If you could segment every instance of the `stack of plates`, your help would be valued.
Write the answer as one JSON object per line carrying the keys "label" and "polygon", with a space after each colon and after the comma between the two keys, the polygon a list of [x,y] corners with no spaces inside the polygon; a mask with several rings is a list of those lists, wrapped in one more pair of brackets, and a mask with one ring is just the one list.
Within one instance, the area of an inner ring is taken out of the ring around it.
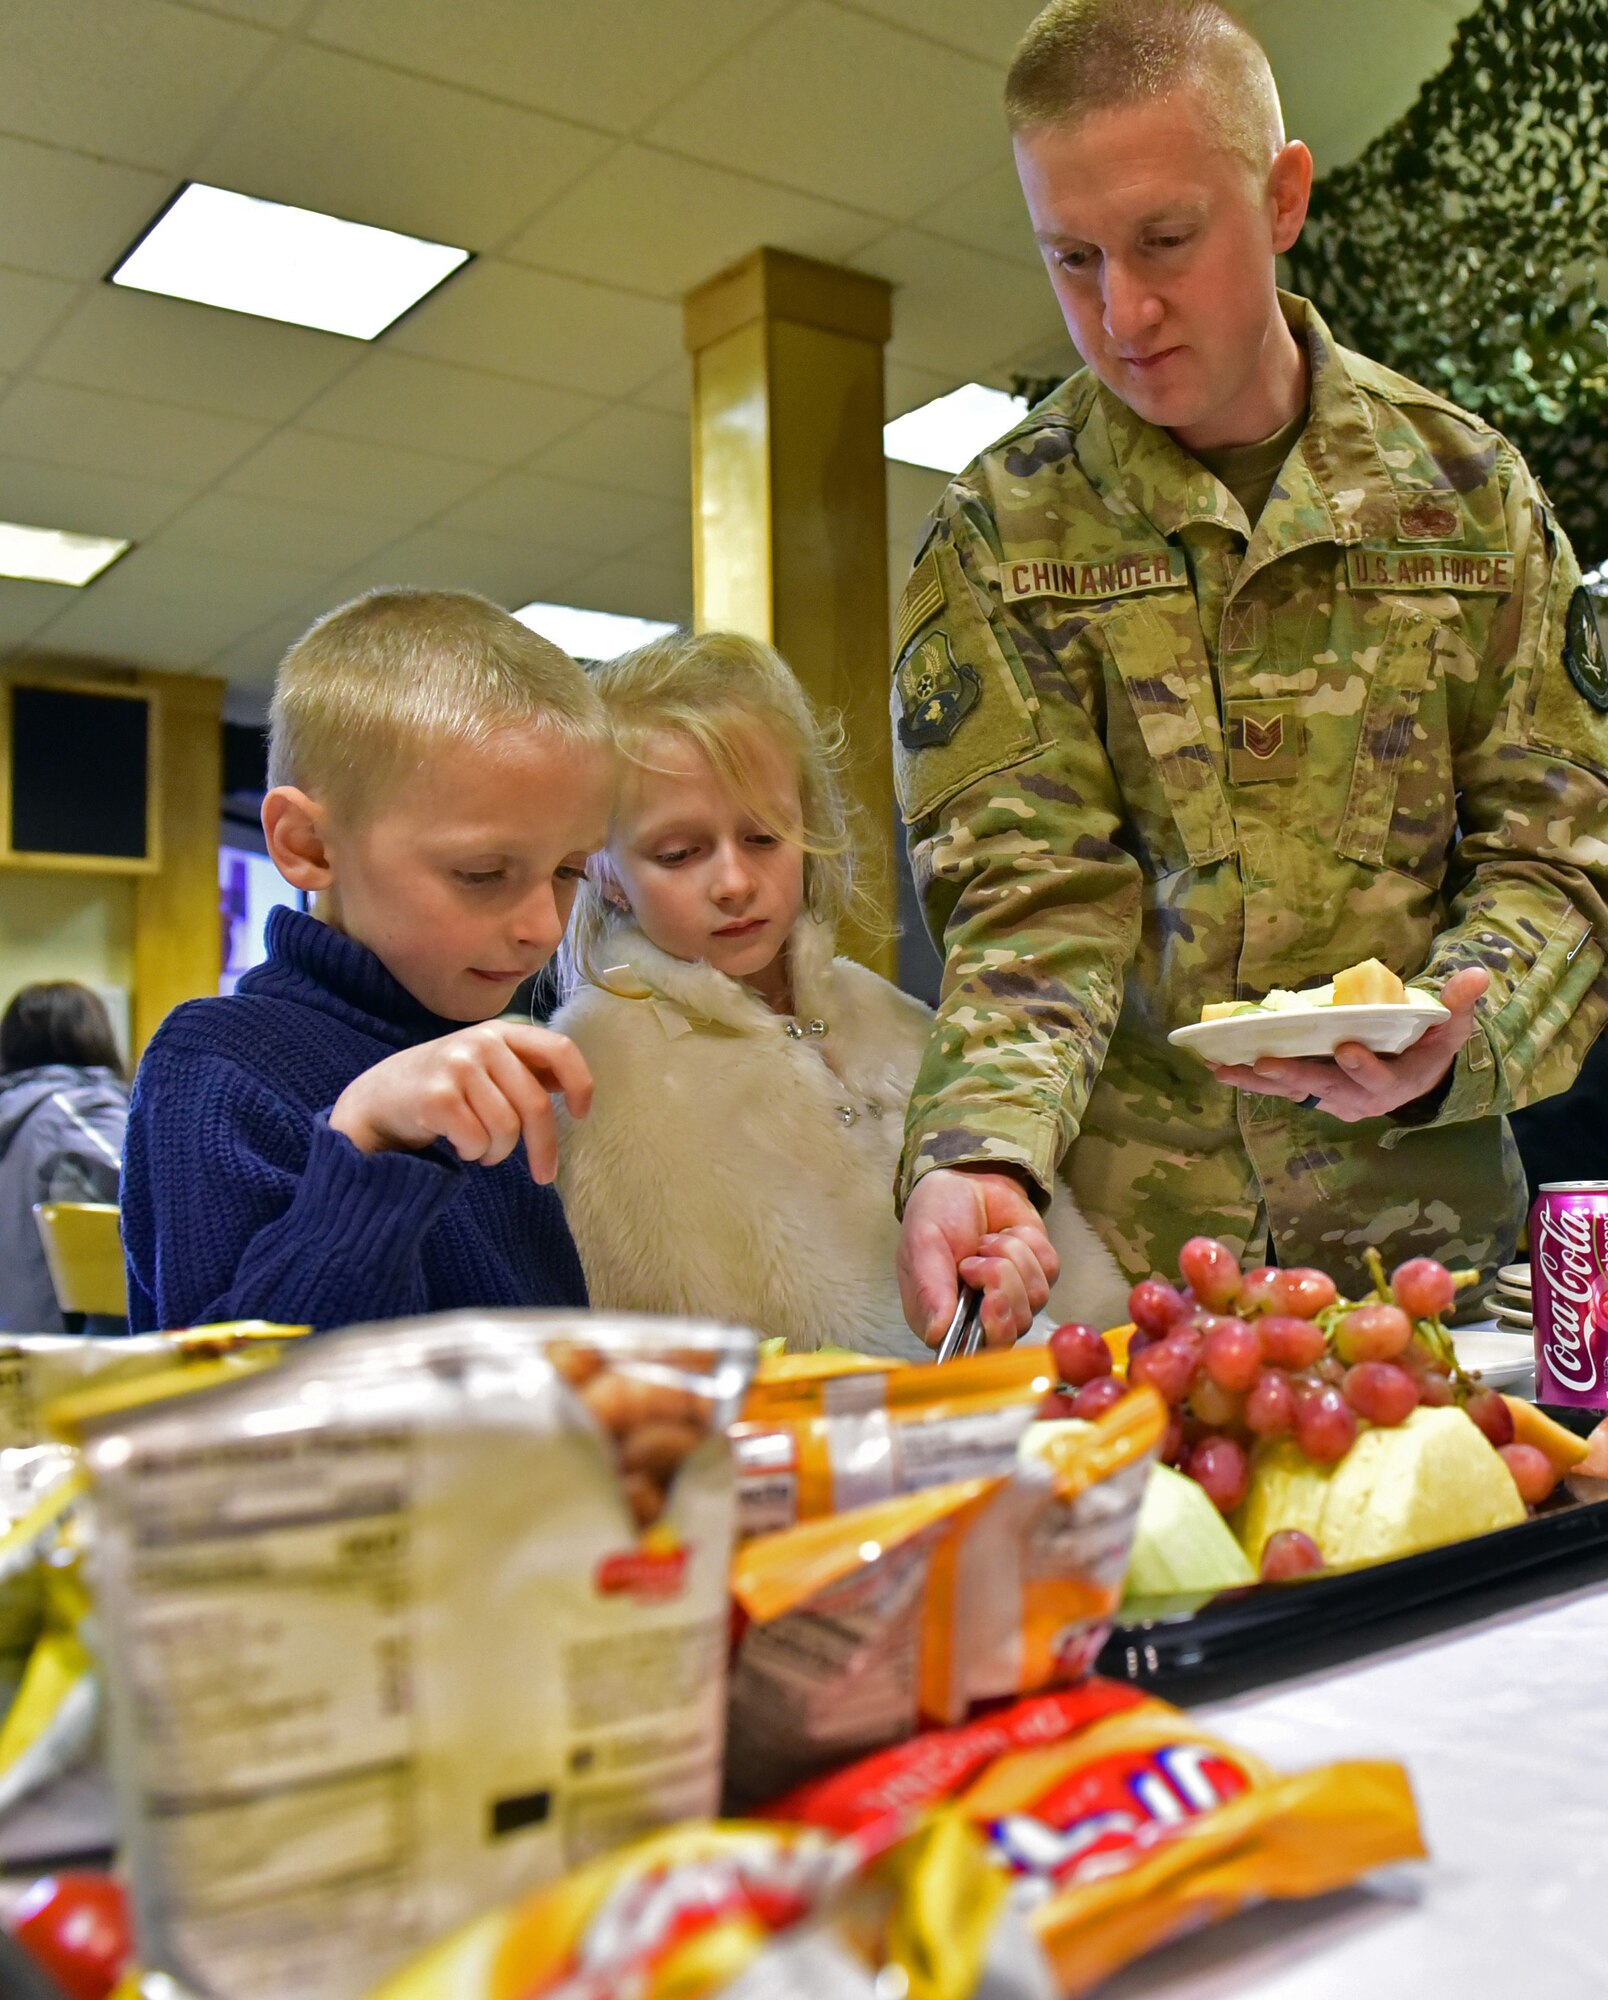
{"label": "stack of plates", "polygon": [[1490,1308],[1499,1326],[1517,1333],[1530,1333],[1533,1329],[1530,1267],[1522,1262],[1501,1267],[1489,1300]]}

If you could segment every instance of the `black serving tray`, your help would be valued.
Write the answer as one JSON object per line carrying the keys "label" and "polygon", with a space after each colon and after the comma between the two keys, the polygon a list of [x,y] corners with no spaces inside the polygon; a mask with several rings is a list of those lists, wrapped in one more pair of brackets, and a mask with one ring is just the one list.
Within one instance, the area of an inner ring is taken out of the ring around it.
{"label": "black serving tray", "polygon": [[1517,1577],[1536,1582],[1540,1571],[1587,1568],[1598,1557],[1608,1575],[1608,1499],[1577,1501],[1561,1493],[1524,1523],[1384,1563],[1278,1584],[1262,1584],[1218,1594],[1207,1601],[1166,1599],[1126,1604],[1098,1659],[1097,1672],[1156,1691],[1197,1698],[1284,1677],[1323,1655],[1326,1661],[1374,1649],[1381,1629],[1435,1606],[1454,1606],[1455,1622],[1482,1615]]}

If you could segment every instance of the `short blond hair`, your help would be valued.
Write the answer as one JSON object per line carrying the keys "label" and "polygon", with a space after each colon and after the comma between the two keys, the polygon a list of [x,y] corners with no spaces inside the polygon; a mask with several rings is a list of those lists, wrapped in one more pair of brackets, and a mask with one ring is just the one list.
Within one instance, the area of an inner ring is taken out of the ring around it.
{"label": "short blond hair", "polygon": [[1286,143],[1282,111],[1270,63],[1259,41],[1217,0],[1052,0],[1029,26],[1016,51],[1005,84],[1006,115],[1013,134],[1072,123],[1093,111],[1161,99],[1184,86],[1201,89],[1223,144],[1263,175]]}
{"label": "short blond hair", "polygon": [[405,770],[416,769],[435,746],[487,743],[505,729],[538,725],[574,743],[605,744],[611,734],[602,701],[575,660],[491,602],[469,592],[390,587],[369,592],[322,616],[287,652],[277,673],[270,712],[268,785],[294,785],[346,816],[363,813]]}
{"label": "short blond hair", "polygon": [[[684,735],[702,751],[717,774],[760,824],[803,849],[806,908],[815,919],[833,928],[852,910],[860,918],[864,899],[855,884],[855,848],[841,778],[846,743],[840,720],[818,716],[792,670],[772,647],[740,633],[720,631],[667,636],[592,670],[625,764],[651,770],[647,745],[658,734]],[[609,938],[626,916],[606,896],[606,869],[592,865],[578,893],[559,962],[565,991],[597,981],[609,963]],[[800,804],[799,822],[785,825],[754,783],[752,749],[756,732],[772,740],[798,773]]]}

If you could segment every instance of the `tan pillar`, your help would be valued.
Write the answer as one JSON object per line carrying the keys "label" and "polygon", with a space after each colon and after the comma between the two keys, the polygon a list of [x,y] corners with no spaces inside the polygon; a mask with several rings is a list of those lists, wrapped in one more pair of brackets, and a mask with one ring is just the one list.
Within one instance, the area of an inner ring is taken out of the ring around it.
{"label": "tan pillar", "polygon": [[224,684],[212,678],[140,671],[135,684],[155,690],[158,702],[156,771],[160,864],[158,871],[134,877],[132,1052],[142,1050],[168,1011],[184,1000],[216,993],[222,960],[218,856],[221,801],[221,715]]}
{"label": "tan pillar", "polygon": [[685,340],[693,359],[694,572],[697,627],[737,629],[776,645],[819,706],[841,713],[850,748],[848,779],[864,863],[862,879],[877,901],[888,935],[882,939],[853,926],[840,947],[891,978],[894,974],[891,751],[889,742],[886,493],[883,449],[883,347],[891,330],[891,287],[882,279],[764,247],[690,292],[684,303]]}

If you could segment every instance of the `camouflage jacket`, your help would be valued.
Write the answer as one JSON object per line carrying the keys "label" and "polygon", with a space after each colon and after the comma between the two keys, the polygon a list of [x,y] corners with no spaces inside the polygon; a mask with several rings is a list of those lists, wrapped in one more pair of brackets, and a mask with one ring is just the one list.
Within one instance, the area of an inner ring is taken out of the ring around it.
{"label": "camouflage jacket", "polygon": [[[1389,371],[1340,348],[1304,300],[1282,301],[1311,358],[1311,414],[1253,531],[1238,503],[1187,451],[1080,372],[949,486],[900,604],[894,694],[896,780],[928,923],[948,956],[941,1005],[910,1109],[898,1196],[928,1169],[952,1163],[1015,1162],[1047,1191],[1058,1168],[1129,1274],[1164,1268],[1197,1229],[1258,1253],[1269,1229],[1279,1256],[1356,1277],[1364,1244],[1488,1264],[1511,1249],[1524,1191],[1503,1111],[1567,1087],[1608,1012],[1608,667],[1574,556],[1520,457],[1490,427]],[[1314,983],[1370,955],[1430,989],[1466,964],[1489,968],[1491,991],[1431,1118],[1348,1125],[1285,1100],[1233,1092],[1165,1038],[1206,1004]]]}

